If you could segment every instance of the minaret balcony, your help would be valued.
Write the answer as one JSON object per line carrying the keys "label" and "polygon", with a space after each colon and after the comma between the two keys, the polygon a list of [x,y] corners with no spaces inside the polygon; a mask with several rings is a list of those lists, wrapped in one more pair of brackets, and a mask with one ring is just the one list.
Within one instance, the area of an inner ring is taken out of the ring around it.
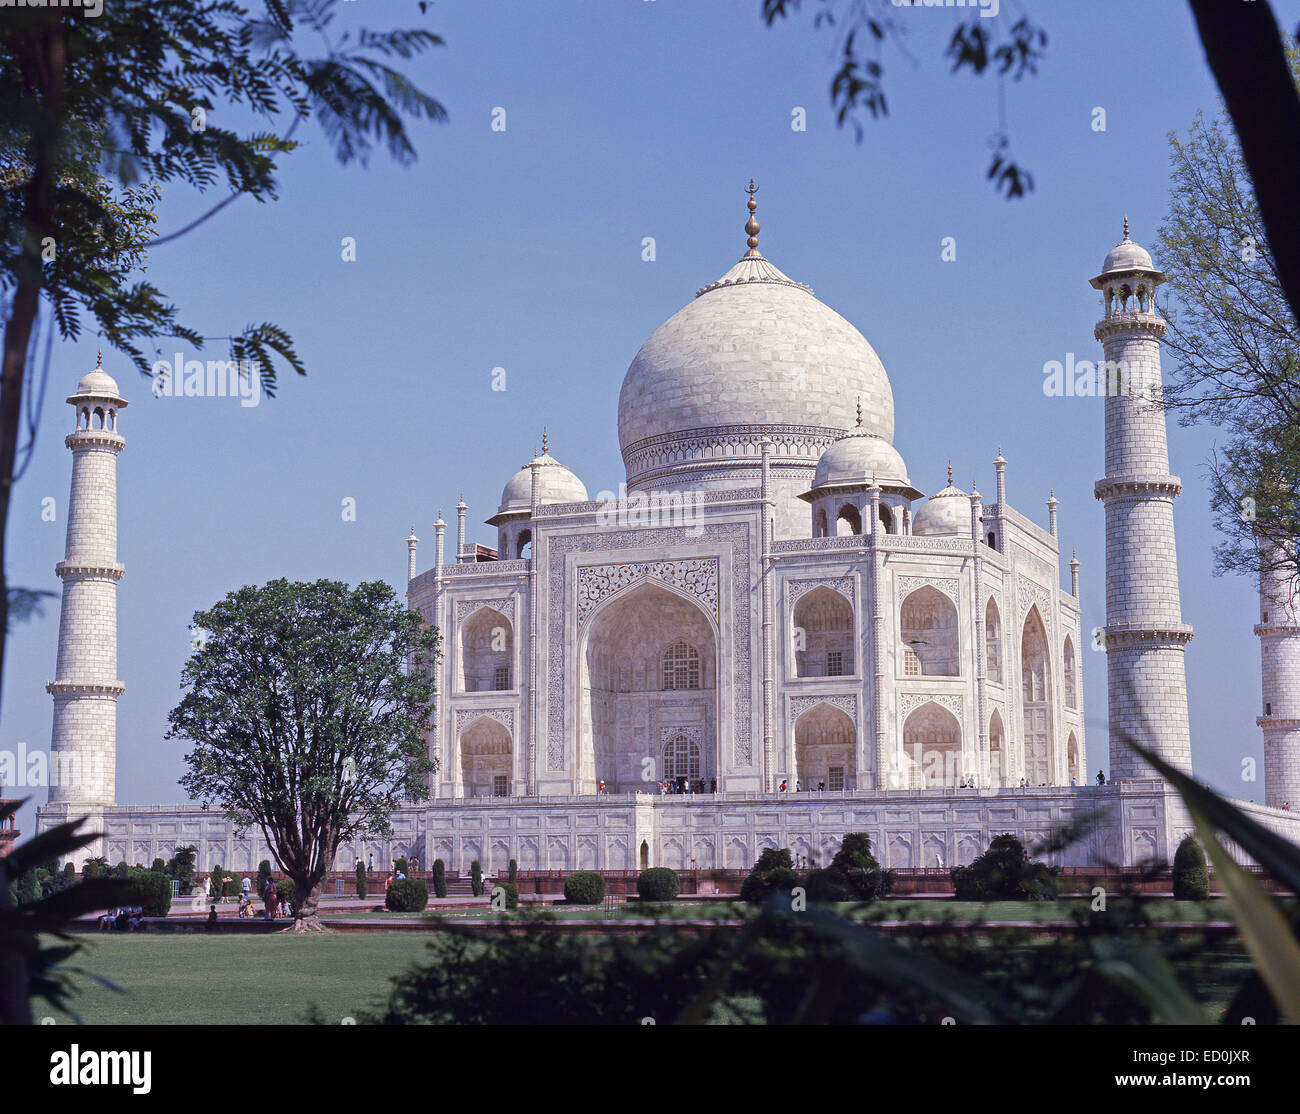
{"label": "minaret balcony", "polygon": [[66,560],[56,563],[55,572],[60,579],[109,579],[118,582],[124,575],[124,565],[117,563],[91,562],[72,560]]}
{"label": "minaret balcony", "polygon": [[1260,637],[1293,635],[1300,634],[1300,626],[1269,623],[1270,624],[1258,624],[1254,626],[1253,633]]}
{"label": "minaret balcony", "polygon": [[1109,476],[1096,481],[1094,488],[1095,499],[1102,500],[1117,497],[1134,497],[1151,496],[1175,498],[1182,492],[1181,478],[1175,475],[1151,476],[1126,475],[1122,476]]}
{"label": "minaret balcony", "polygon": [[55,696],[99,695],[120,696],[125,692],[125,684],[119,680],[105,682],[66,679],[47,682],[45,687],[47,692]]}

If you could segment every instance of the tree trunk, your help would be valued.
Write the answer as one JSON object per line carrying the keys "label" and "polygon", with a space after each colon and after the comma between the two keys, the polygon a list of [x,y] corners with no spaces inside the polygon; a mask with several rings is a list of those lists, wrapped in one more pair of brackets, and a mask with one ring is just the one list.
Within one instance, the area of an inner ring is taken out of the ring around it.
{"label": "tree trunk", "polygon": [[295,886],[305,890],[307,896],[300,902],[292,925],[287,930],[298,934],[313,933],[322,933],[330,931],[319,917],[319,906],[322,884],[319,880],[309,888],[295,878]]}

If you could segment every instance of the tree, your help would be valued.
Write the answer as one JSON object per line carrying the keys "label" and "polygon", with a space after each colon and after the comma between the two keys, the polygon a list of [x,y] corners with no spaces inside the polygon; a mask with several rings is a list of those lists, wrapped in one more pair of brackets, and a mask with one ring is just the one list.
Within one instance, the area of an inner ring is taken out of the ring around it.
{"label": "tree", "polygon": [[1172,885],[1173,895],[1176,900],[1204,901],[1209,895],[1209,876],[1204,852],[1193,836],[1188,833],[1180,842],[1176,850],[1172,868]]}
{"label": "tree", "polygon": [[180,894],[189,895],[193,889],[197,848],[192,846],[178,847],[174,856],[167,865],[167,874],[180,882]]}
{"label": "tree", "polygon": [[359,859],[355,869],[355,888],[356,896],[360,899],[365,899],[367,895],[367,880],[365,866]]}
{"label": "tree", "polygon": [[482,895],[484,891],[484,885],[481,864],[476,858],[471,865],[471,885],[473,895],[477,897]]}
{"label": "tree", "polygon": [[865,833],[848,833],[843,837],[841,846],[833,858],[829,870],[841,880],[846,891],[852,897],[861,900],[873,900],[890,895],[895,879],[895,872],[882,869],[872,853],[870,838]]}
{"label": "tree", "polygon": [[[416,155],[404,119],[442,121],[446,111],[389,62],[410,59],[443,42],[427,29],[326,33],[340,0],[263,0],[260,16],[234,0],[114,1],[92,18],[73,6],[33,5],[9,9],[0,27],[0,227],[0,294],[6,311],[0,361],[0,678],[9,622],[30,613],[43,593],[9,587],[5,536],[22,428],[32,342],[43,299],[65,340],[78,337],[83,313],[111,345],[127,354],[142,372],[149,370],[141,344],[172,335],[201,348],[205,338],[181,321],[161,290],[136,277],[147,249],[171,241],[244,194],[265,202],[276,197],[278,158],[294,150],[297,124],[315,115],[340,163],[365,162],[377,144],[403,165]],[[302,375],[306,370],[287,331],[262,322],[228,337],[230,360],[250,362],[268,395],[274,395],[277,358]],[[151,241],[160,186],[173,181],[204,191],[225,187],[225,199],[184,229]],[[242,136],[208,119],[220,107],[250,116],[257,122]],[[304,32],[317,36],[324,53],[303,53]],[[286,116],[292,121],[280,136],[268,127]]]}
{"label": "tree", "polygon": [[432,878],[435,897],[440,899],[447,897],[447,887],[445,873],[445,865],[442,859],[438,858],[434,862],[432,870]]}
{"label": "tree", "polygon": [[739,898],[749,903],[764,903],[771,893],[779,891],[789,893],[799,882],[793,868],[793,860],[789,849],[765,848],[760,854],[753,871],[743,881]]}
{"label": "tree", "polygon": [[987,850],[968,866],[954,868],[951,873],[957,900],[985,902],[1001,900],[1050,900],[1056,897],[1056,870],[1044,863],[1030,860],[1027,852],[1019,839],[1010,833],[994,836]]}
{"label": "tree", "polygon": [[320,887],[341,843],[364,831],[391,835],[390,815],[399,805],[428,798],[428,776],[436,769],[423,738],[432,706],[439,638],[381,582],[364,583],[351,590],[339,582],[292,583],[277,579],[262,587],[242,587],[193,619],[209,636],[183,668],[182,686],[190,691],[170,714],[169,737],[193,743],[181,783],[194,799],[221,808],[240,830],[257,825],[300,897],[294,930],[321,930],[317,910]]}
{"label": "tree", "polygon": [[[1248,168],[1230,117],[1224,108],[1211,120],[1199,112],[1186,137],[1170,136],[1172,176],[1170,207],[1157,239],[1158,257],[1173,296],[1164,313],[1170,323],[1165,343],[1172,358],[1165,399],[1185,425],[1205,422],[1220,426],[1227,436],[1209,461],[1212,512],[1222,540],[1215,548],[1215,572],[1248,574],[1255,581],[1263,571],[1297,572],[1293,539],[1300,534],[1300,329],[1281,282],[1281,270],[1268,236]],[[1289,53],[1293,76],[1300,77],[1300,59],[1293,47]]]}

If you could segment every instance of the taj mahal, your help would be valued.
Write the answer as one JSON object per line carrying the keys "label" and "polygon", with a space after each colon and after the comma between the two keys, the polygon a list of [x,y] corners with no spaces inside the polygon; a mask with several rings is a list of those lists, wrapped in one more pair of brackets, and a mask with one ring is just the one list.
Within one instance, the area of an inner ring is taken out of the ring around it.
{"label": "taj mahal", "polygon": [[[767,846],[825,862],[847,831],[865,832],[888,868],[949,867],[970,862],[1002,831],[1035,845],[1060,826],[1087,822],[1087,836],[1049,858],[1077,867],[1168,858],[1192,825],[1177,797],[1120,739],[1134,737],[1180,768],[1192,770],[1184,658],[1194,634],[1181,615],[1173,507],[1182,483],[1170,470],[1161,387],[1162,321],[1153,295],[1165,278],[1127,231],[1091,280],[1101,305],[1105,473],[1096,483],[1106,536],[1106,616],[1081,614],[1078,562],[1058,534],[1056,499],[1030,513],[1008,502],[1009,465],[999,448],[985,493],[953,483],[927,496],[914,485],[894,436],[894,395],[882,361],[860,331],[763,256],[751,182],[744,256],[652,333],[630,364],[618,400],[618,433],[627,484],[595,498],[547,443],[506,482],[495,514],[496,547],[470,542],[462,498],[451,552],[440,511],[424,566],[414,528],[407,540],[407,601],[444,639],[428,746],[438,763],[429,798],[392,816],[393,834],[340,847],[336,867],[406,855],[465,871],[475,858],[492,874],[514,859],[521,870],[748,868]],[[100,367],[83,377],[73,395],[72,483],[56,673],[51,759],[76,758],[92,775],[52,787],[37,828],[89,815],[109,861],[145,861],[194,844],[199,866],[250,870],[270,854],[259,832],[243,832],[197,804],[118,805],[115,780],[116,654],[116,472],[124,398]],[[1260,585],[1265,803],[1241,806],[1265,825],[1299,842],[1300,732],[1300,614],[1293,585],[1272,580]],[[1107,654],[1111,779],[1096,785],[1083,721],[1082,654],[1095,644]]]}

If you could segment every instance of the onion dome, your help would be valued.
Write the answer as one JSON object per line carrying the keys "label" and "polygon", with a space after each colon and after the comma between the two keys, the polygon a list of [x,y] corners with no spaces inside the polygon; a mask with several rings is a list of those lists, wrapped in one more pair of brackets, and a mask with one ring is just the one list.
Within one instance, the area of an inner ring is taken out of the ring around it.
{"label": "onion dome", "polygon": [[971,512],[970,493],[965,492],[953,485],[951,467],[949,467],[948,486],[931,496],[912,519],[912,534],[918,536],[956,536],[969,535],[971,530]]}
{"label": "onion dome", "polygon": [[1123,240],[1107,254],[1101,273],[1090,282],[1096,288],[1100,288],[1105,281],[1113,276],[1136,272],[1147,272],[1163,279],[1163,273],[1156,270],[1151,256],[1144,248],[1130,239],[1127,215],[1124,219]]}
{"label": "onion dome", "polygon": [[570,470],[549,453],[544,432],[542,452],[512,476],[504,487],[498,514],[486,522],[495,525],[499,516],[530,511],[532,507],[532,464],[538,464],[538,496],[540,505],[546,505],[588,501],[588,493],[582,481]]}
{"label": "onion dome", "polygon": [[862,406],[859,400],[857,424],[850,432],[842,435],[820,456],[816,467],[812,490],[803,496],[807,500],[828,488],[866,486],[874,482],[883,490],[892,490],[903,494],[909,499],[921,498],[924,494],[914,487],[909,479],[903,457],[891,443],[877,434],[868,432],[862,425]]}

